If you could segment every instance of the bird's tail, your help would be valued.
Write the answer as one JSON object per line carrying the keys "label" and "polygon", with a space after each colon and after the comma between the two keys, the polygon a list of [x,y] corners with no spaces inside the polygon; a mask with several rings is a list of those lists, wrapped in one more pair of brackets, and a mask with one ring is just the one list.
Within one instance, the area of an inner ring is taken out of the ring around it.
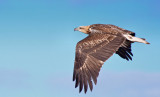
{"label": "bird's tail", "polygon": [[141,42],[139,43],[151,44],[145,40],[147,39],[135,37],[134,36],[125,34],[124,37],[128,38],[126,39],[133,42]]}

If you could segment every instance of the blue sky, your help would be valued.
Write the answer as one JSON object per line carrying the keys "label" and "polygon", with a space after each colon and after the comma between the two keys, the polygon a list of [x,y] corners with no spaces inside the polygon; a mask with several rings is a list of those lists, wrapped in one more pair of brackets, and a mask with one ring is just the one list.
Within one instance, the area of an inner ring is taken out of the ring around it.
{"label": "blue sky", "polygon": [[[160,97],[160,65],[159,61],[160,47],[159,43],[160,30],[159,32],[160,24],[160,1],[158,0],[20,0],[0,0],[0,96],[3,97],[80,97],[98,97],[102,96],[113,97]],[[135,32],[138,37],[146,38],[152,45],[147,45],[138,43],[134,43],[132,47],[133,53],[134,54],[133,61],[127,61],[122,59],[117,55],[113,55],[103,66],[99,75],[97,84],[94,88],[92,92],[88,91],[86,95],[83,93],[79,94],[77,89],[74,88],[74,82],[72,82],[72,77],[75,53],[75,47],[77,42],[87,36],[80,32],[74,32],[73,29],[77,26],[94,24],[96,23],[109,24],[113,24],[118,26]]]}

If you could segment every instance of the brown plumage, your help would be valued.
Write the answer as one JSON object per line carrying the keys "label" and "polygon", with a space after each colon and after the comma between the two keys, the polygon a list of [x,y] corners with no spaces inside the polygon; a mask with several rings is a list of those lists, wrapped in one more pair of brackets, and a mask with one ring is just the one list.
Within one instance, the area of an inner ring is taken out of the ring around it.
{"label": "brown plumage", "polygon": [[93,81],[96,85],[97,81],[97,79],[100,70],[105,61],[108,59],[115,53],[117,54],[124,59],[128,60],[132,60],[132,57],[133,55],[131,51],[131,43],[136,42],[140,42],[144,43],[149,44],[148,42],[143,39],[135,37],[135,33],[121,28],[113,25],[108,24],[92,24],[94,25],[85,26],[81,26],[73,30],[78,31],[88,34],[88,35],[89,36],[77,43],[76,50],[76,55],[75,59],[73,77],[73,81],[75,81],[75,87],[78,87],[79,85],[79,92],[81,92],[84,87],[84,89],[85,94],[87,91],[89,85],[89,87],[92,92],[93,86]]}

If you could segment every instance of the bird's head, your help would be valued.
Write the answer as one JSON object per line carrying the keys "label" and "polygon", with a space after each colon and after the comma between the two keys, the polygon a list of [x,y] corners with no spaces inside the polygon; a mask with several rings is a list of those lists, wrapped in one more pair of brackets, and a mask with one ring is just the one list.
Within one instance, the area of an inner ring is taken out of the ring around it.
{"label": "bird's head", "polygon": [[74,31],[78,31],[82,32],[86,34],[89,34],[91,32],[89,30],[90,26],[80,26],[76,28],[75,27]]}

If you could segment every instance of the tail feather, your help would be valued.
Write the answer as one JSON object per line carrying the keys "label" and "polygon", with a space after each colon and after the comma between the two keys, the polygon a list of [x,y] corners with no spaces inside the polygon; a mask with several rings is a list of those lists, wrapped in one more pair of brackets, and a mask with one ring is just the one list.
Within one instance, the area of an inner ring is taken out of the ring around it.
{"label": "tail feather", "polygon": [[145,40],[147,39],[135,37],[133,38],[137,40],[135,42],[145,43],[146,44],[151,44]]}
{"label": "tail feather", "polygon": [[146,40],[145,38],[141,38],[141,39]]}
{"label": "tail feather", "polygon": [[126,39],[133,42],[138,42],[147,44],[151,44],[145,40],[147,39],[135,37],[130,35],[126,35],[125,33],[124,37],[128,38]]}
{"label": "tail feather", "polygon": [[124,34],[124,37],[128,38],[127,39],[124,43],[118,50],[116,53],[117,54],[122,58],[127,60],[129,60],[127,61],[132,60],[132,56],[133,56],[131,48],[131,44],[135,42],[146,43],[144,44],[149,44],[151,43],[147,42],[145,38],[139,38],[132,35],[126,34]]}

